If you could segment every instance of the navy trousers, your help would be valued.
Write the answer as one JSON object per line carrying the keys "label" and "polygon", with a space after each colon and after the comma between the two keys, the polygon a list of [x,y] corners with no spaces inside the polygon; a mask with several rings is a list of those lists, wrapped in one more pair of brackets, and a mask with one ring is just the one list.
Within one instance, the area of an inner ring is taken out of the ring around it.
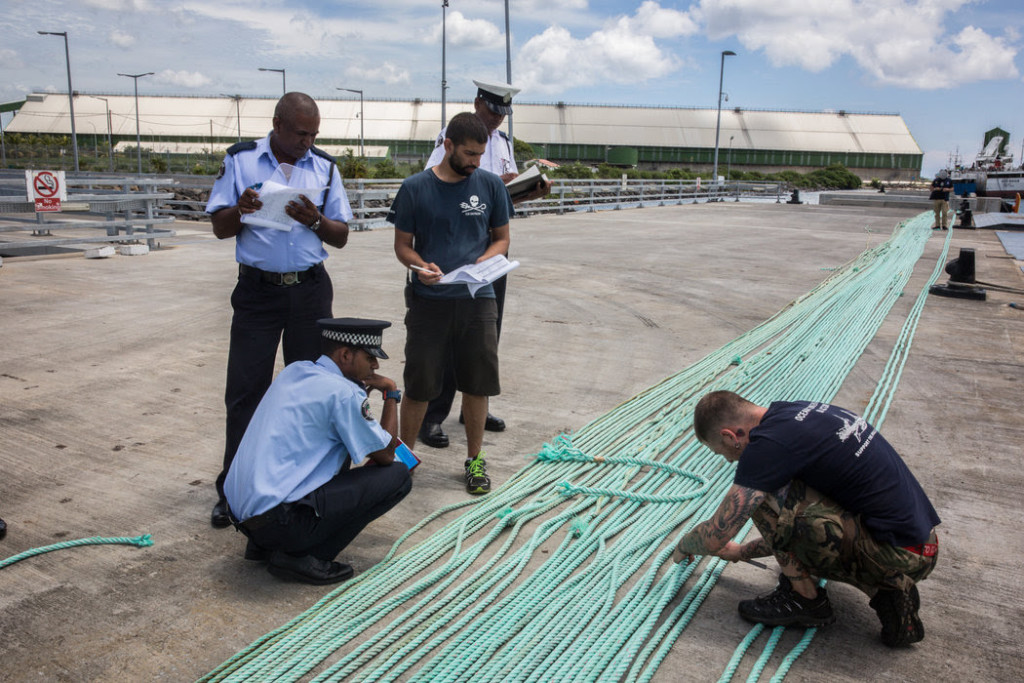
{"label": "navy trousers", "polygon": [[311,555],[325,561],[332,561],[372,521],[383,515],[402,500],[411,491],[412,481],[408,468],[397,460],[388,466],[366,465],[350,469],[348,464],[331,480],[298,501],[272,509],[273,521],[253,531],[244,531],[253,543],[268,550],[278,550],[295,555]]}
{"label": "navy trousers", "polygon": [[223,483],[238,446],[260,401],[272,382],[278,347],[282,342],[285,365],[300,360],[316,360],[321,354],[321,334],[316,320],[332,317],[333,289],[331,279],[321,263],[315,268],[310,279],[292,286],[280,286],[265,282],[256,274],[240,274],[230,300],[233,308],[225,394],[226,418],[226,433],[223,467],[216,481],[218,497],[223,498]]}

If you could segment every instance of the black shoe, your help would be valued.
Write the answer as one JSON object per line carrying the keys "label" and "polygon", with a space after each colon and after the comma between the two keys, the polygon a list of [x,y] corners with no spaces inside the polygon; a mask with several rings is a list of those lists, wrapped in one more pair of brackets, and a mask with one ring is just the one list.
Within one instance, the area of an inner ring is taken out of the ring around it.
{"label": "black shoe", "polygon": [[351,565],[319,559],[310,555],[295,557],[279,551],[274,551],[271,555],[268,566],[268,572],[277,577],[315,585],[323,585],[340,582],[352,578],[354,571]]}
{"label": "black shoe", "polygon": [[449,445],[449,438],[442,428],[441,424],[433,423],[424,423],[421,428],[418,439],[428,446],[435,448],[447,448]]}
{"label": "black shoe", "polygon": [[882,642],[889,647],[903,647],[922,640],[924,636],[924,627],[918,615],[920,597],[915,584],[908,591],[896,590],[879,590],[869,603],[877,614],[882,626],[881,635]]}
{"label": "black shoe", "polygon": [[211,525],[215,528],[225,528],[231,525],[231,521],[228,512],[228,506],[225,498],[220,498],[213,508],[211,515]]}
{"label": "black shoe", "polygon": [[244,554],[244,559],[249,561],[262,562],[268,561],[273,552],[258,545],[249,538]]}
{"label": "black shoe", "polygon": [[6,522],[2,519],[0,519],[0,539],[4,538],[6,534],[7,530],[7,526]]}
{"label": "black shoe", "polygon": [[748,621],[774,626],[784,626],[797,625],[803,627],[814,627],[828,625],[836,620],[824,588],[818,586],[818,595],[813,599],[806,599],[793,590],[790,580],[784,575],[780,574],[779,585],[769,594],[740,602],[738,608],[740,615]]}
{"label": "black shoe", "polygon": [[[486,431],[497,432],[502,432],[507,428],[504,420],[493,415],[488,412],[486,418],[484,427]],[[460,424],[464,424],[464,417],[461,413],[459,419]]]}

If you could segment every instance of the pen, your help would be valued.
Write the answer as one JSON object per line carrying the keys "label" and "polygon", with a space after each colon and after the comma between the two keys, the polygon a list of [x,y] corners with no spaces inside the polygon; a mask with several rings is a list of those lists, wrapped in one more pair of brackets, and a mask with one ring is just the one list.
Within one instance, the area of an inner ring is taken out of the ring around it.
{"label": "pen", "polygon": [[430,274],[436,274],[436,272],[410,263],[409,268],[422,272]]}

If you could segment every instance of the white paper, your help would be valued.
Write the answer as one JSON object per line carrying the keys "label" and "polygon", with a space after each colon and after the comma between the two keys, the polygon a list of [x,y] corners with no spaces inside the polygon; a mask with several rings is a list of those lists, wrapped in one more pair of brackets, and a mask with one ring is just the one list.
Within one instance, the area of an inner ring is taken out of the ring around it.
{"label": "white paper", "polygon": [[317,186],[317,178],[314,174],[287,164],[280,164],[271,177],[259,187],[259,198],[263,206],[253,213],[241,215],[241,222],[288,232],[298,223],[284,211],[288,204],[293,201],[300,203],[299,195],[304,195],[316,204],[327,186]]}
{"label": "white paper", "polygon": [[482,287],[500,278],[520,265],[518,261],[510,261],[503,255],[499,254],[479,263],[464,265],[446,274],[439,280],[439,284],[466,284],[471,297],[475,297],[475,293]]}

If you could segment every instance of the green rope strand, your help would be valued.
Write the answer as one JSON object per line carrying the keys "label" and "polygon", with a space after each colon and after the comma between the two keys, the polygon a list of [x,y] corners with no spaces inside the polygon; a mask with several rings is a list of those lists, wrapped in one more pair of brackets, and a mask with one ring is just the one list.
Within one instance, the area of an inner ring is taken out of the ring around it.
{"label": "green rope strand", "polygon": [[678,537],[712,515],[731,484],[734,467],[699,444],[692,433],[692,406],[711,388],[730,388],[757,402],[803,398],[830,400],[901,296],[931,231],[917,219],[899,225],[887,241],[868,248],[760,325],[577,430],[543,445],[536,457],[489,496],[440,510],[402,536],[380,564],[332,592],[302,615],[253,643],[202,680],[301,679],[323,664],[315,680],[505,681],[650,680],[729,564],[715,557],[676,565],[669,559]]}
{"label": "green rope strand", "polygon": [[0,570],[22,560],[41,554],[63,549],[88,545],[112,544],[133,545],[139,547],[147,547],[154,544],[149,534],[136,537],[93,537],[61,542],[51,545],[28,550],[0,561]]}

